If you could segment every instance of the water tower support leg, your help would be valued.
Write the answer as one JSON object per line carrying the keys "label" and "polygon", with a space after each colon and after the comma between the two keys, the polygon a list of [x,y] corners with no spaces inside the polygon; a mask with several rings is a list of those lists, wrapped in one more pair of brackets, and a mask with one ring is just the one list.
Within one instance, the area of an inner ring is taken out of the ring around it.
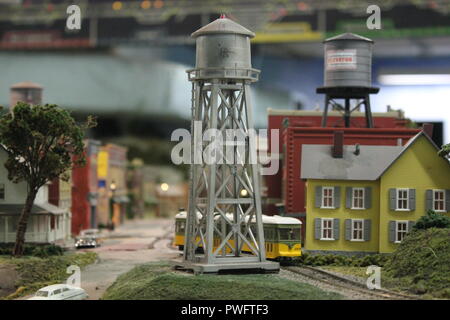
{"label": "water tower support leg", "polygon": [[327,118],[329,103],[330,99],[328,94],[326,94],[325,97],[325,104],[324,111],[322,119],[322,127],[326,127],[327,125]]}
{"label": "water tower support leg", "polygon": [[345,107],[344,116],[345,126],[346,128],[350,127],[350,100],[349,98],[345,98]]}
{"label": "water tower support leg", "polygon": [[364,100],[366,117],[367,125],[368,128],[373,128],[373,122],[371,110],[369,95],[366,95]]}

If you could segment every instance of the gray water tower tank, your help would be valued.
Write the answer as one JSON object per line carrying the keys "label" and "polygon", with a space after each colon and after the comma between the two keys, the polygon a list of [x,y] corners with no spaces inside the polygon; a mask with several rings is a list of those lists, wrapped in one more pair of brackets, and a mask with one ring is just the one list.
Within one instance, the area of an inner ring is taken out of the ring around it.
{"label": "gray water tower tank", "polygon": [[202,78],[247,78],[252,69],[251,62],[250,40],[255,34],[237,23],[223,16],[198,30],[193,33],[192,37],[196,38],[196,70],[198,70]]}
{"label": "gray water tower tank", "polygon": [[351,33],[346,33],[324,40],[324,87],[372,87],[371,79],[372,61],[373,40]]}

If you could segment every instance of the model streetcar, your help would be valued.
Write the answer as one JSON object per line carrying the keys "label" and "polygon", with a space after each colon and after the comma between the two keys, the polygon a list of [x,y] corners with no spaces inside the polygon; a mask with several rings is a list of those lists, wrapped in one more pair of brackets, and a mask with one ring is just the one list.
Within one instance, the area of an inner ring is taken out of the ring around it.
{"label": "model streetcar", "polygon": [[[293,258],[301,256],[301,221],[297,219],[289,217],[263,215],[262,217],[266,252],[266,258],[276,260],[290,260]],[[175,217],[175,230],[174,243],[180,250],[184,249],[185,238],[186,218],[187,214],[186,211],[180,211]],[[216,237],[214,241],[213,249],[215,250],[220,244],[220,238]],[[242,252],[250,252],[250,248],[244,243],[242,247]],[[218,213],[214,218],[219,227],[221,217]],[[230,232],[228,223],[224,223],[225,230],[228,234]],[[255,234],[254,226],[257,224],[251,223],[250,227]],[[228,241],[230,246],[234,246],[234,239]],[[227,253],[231,252],[228,246],[224,246]],[[232,220],[232,214],[227,214],[227,218]],[[197,213],[198,218],[201,219],[202,215]]]}

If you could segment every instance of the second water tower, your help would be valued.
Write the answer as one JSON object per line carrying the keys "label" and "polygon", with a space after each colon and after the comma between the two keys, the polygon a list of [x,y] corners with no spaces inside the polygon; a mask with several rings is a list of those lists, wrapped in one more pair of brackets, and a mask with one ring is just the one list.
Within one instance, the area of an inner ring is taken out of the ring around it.
{"label": "second water tower", "polygon": [[[327,121],[328,109],[330,105],[335,109],[344,113],[344,123],[345,127],[351,127],[351,113],[364,105],[366,120],[366,126],[370,128],[374,126],[371,111],[369,94],[378,93],[379,89],[372,87],[372,58],[373,40],[351,33],[346,33],[324,40],[324,86],[317,89],[317,93],[325,94],[325,107],[322,122],[323,127],[327,126]],[[335,101],[339,99],[344,100],[344,107]],[[352,106],[350,102],[354,102]]]}

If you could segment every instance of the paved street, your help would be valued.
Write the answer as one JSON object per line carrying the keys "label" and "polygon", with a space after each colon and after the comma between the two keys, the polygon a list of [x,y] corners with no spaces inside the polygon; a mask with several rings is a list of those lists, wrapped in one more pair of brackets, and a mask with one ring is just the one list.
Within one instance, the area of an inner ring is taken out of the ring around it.
{"label": "paved street", "polygon": [[90,300],[96,300],[100,298],[108,287],[112,284],[117,277],[133,268],[136,265],[152,261],[167,260],[173,259],[179,257],[179,251],[171,246],[174,227],[173,219],[153,219],[149,220],[138,220],[128,222],[108,235],[101,247],[89,250],[99,253],[99,262],[88,266],[82,271],[81,278],[81,286],[87,291]]}

